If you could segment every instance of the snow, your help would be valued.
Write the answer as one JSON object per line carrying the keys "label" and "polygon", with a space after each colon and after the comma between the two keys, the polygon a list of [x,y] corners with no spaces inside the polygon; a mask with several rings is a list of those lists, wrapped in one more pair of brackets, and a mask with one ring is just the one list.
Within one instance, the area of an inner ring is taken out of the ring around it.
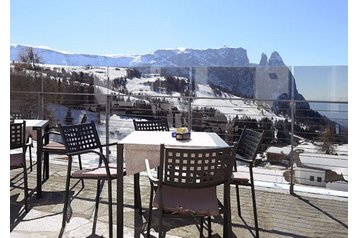
{"label": "snow", "polygon": [[218,97],[214,96],[214,92],[209,85],[198,84],[198,89],[196,92],[196,96],[200,99],[195,99],[192,105],[194,107],[212,107],[218,110],[223,113],[229,118],[231,119],[237,115],[243,116],[247,116],[253,119],[259,119],[266,117],[271,118],[275,120],[279,120],[279,119],[283,120],[284,118],[277,116],[271,112],[262,109],[262,110],[258,109],[257,104],[251,100],[249,100],[231,95],[223,92],[224,97]]}

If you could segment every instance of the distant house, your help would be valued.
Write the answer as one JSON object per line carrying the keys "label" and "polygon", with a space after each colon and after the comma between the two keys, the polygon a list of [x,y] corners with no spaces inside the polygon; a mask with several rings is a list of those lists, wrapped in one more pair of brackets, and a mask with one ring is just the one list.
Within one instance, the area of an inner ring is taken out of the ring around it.
{"label": "distant house", "polygon": [[295,180],[294,178],[295,183],[313,186],[326,187],[326,180],[325,182],[326,176],[326,171],[322,169],[313,169],[301,167],[297,167],[295,168],[294,169],[294,174]]}
{"label": "distant house", "polygon": [[341,156],[302,152],[302,153],[293,152],[293,155],[296,165],[294,169],[294,173],[295,183],[300,184],[323,187],[327,188],[338,189],[342,191],[348,191],[348,156]]}
{"label": "distant house", "polygon": [[165,87],[160,87],[162,86],[158,87],[158,93],[163,94],[167,94],[167,88]]}
{"label": "distant house", "polygon": [[289,166],[289,162],[291,150],[291,146],[289,145],[290,146],[280,147],[271,146],[265,151],[266,153],[267,161],[271,163],[272,164],[280,164],[285,166]]}

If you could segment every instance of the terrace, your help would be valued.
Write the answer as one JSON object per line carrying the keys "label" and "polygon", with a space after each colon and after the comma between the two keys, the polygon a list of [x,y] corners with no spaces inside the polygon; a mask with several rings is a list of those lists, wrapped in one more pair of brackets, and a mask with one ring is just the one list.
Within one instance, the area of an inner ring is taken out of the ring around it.
{"label": "terrace", "polygon": [[[164,76],[141,73],[142,77],[120,82],[116,73],[126,71],[112,68],[100,68],[86,69],[82,67],[63,70],[44,66],[34,70],[23,71],[14,68],[11,75],[11,111],[21,112],[27,118],[49,119],[52,125],[70,123],[78,123],[82,115],[86,114],[89,120],[95,120],[102,140],[108,142],[118,142],[133,130],[132,118],[144,120],[166,119],[172,129],[185,126],[195,131],[214,131],[229,143],[237,139],[244,126],[265,132],[265,139],[257,159],[257,165],[254,171],[259,224],[261,237],[348,237],[348,125],[348,118],[339,118],[342,114],[348,114],[346,100],[307,100],[291,97],[276,99],[280,93],[295,94],[292,81],[292,77],[287,68],[271,69],[268,75],[276,74],[272,79],[280,84],[266,86],[264,72],[260,69],[250,69],[255,75],[255,91],[253,97],[242,97],[231,95],[221,87],[209,87],[209,70],[196,69],[186,77],[178,77],[186,82],[183,93],[180,88],[175,91],[167,83]],[[20,175],[15,171],[11,171],[11,196],[10,201],[11,215],[10,219],[11,237],[58,237],[60,233],[66,170],[66,160],[62,156],[50,155],[50,177],[43,185],[43,198],[36,199],[36,165],[29,174],[30,213],[24,214],[21,209],[23,195]],[[86,181],[85,189],[73,185],[72,193],[75,198],[72,204],[72,217],[65,230],[63,237],[89,237],[106,236],[108,230],[106,200],[106,185],[103,189],[98,218],[93,217],[95,186]],[[141,218],[133,206],[133,176],[124,176],[124,217],[125,233],[127,237],[145,237],[144,227],[147,219],[147,210]],[[254,228],[250,194],[249,189],[242,189],[242,209],[245,222],[238,217],[236,204],[232,198],[232,212],[233,232],[238,237],[254,237]],[[174,237],[197,237],[199,233],[195,224],[181,221],[176,219],[167,224],[177,228],[168,230],[167,235]],[[149,182],[144,172],[140,176],[143,207],[147,209],[149,199]],[[63,83],[67,81],[75,93],[68,88],[61,91],[54,88],[50,80]],[[221,219],[213,221],[214,237],[222,237]],[[15,87],[25,80],[31,80],[39,89],[28,89]],[[330,115],[331,121],[314,113],[308,107],[301,107],[306,103],[320,105],[315,111],[323,115]],[[83,72],[82,81],[72,80],[73,72]],[[93,219],[97,221],[97,235],[91,233]],[[114,159],[116,155],[107,150],[106,153]],[[278,113],[273,113],[272,109],[275,104]],[[86,79],[92,79],[92,84],[87,84]],[[195,81],[197,86],[190,87]],[[83,163],[92,163],[89,159]],[[153,229],[152,235],[157,235]]]}
{"label": "terrace", "polygon": [[[286,190],[256,186],[259,225],[260,225],[260,237],[348,237],[348,198],[329,195],[321,195],[304,192],[297,192],[293,196]],[[34,193],[36,185],[36,171],[29,173],[29,187],[32,194],[30,201],[30,211],[26,214],[22,213],[23,209],[22,203],[23,193],[21,184],[11,191],[10,205],[11,211],[10,223],[11,237],[59,237],[61,226],[66,168],[62,163],[51,164],[50,178],[43,186],[43,198],[37,199]],[[97,218],[93,217],[94,206],[95,182],[86,182],[83,191],[79,183],[71,189],[74,197],[72,204],[72,217],[65,230],[63,237],[107,237],[108,233],[107,199],[106,195],[107,186],[103,186],[102,197],[99,209],[99,214]],[[141,176],[141,185],[142,201],[145,211],[142,218],[133,206],[133,176],[125,176],[124,183],[124,237],[145,237],[145,227],[148,215],[149,187],[149,181],[145,176]],[[232,188],[232,226],[234,237],[254,237],[254,229],[250,190],[246,189],[241,189],[242,207],[244,221],[238,217],[234,193]],[[199,230],[192,220],[167,219],[166,225],[168,225],[167,237],[198,237]],[[222,237],[222,219],[215,219],[212,225],[213,237]],[[94,218],[97,222],[96,236],[91,233]],[[156,237],[157,233],[152,229],[151,235]],[[158,215],[154,211],[154,224]],[[11,172],[11,177],[16,177],[16,172]],[[116,212],[114,208],[114,223]],[[117,202],[114,196],[114,205]]]}

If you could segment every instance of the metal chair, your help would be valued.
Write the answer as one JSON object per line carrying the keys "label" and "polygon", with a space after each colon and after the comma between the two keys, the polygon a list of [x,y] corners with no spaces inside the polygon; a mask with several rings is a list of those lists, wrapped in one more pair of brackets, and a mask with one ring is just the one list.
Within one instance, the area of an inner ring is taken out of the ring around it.
{"label": "metal chair", "polygon": [[[49,154],[66,155],[66,152],[65,147],[62,141],[61,134],[58,126],[53,126],[48,129],[46,133],[44,133],[42,137],[43,143],[42,151],[44,155],[46,153]],[[43,174],[43,179],[47,180],[49,177],[49,160],[48,156],[44,159]],[[87,122],[87,116],[85,113],[81,120],[80,124],[83,124]],[[78,157],[79,161],[79,168],[82,169],[82,164],[80,156]],[[50,135],[54,137],[53,141],[48,139]],[[84,187],[84,184],[82,180],[82,187]]]}
{"label": "metal chair", "polygon": [[[66,224],[69,201],[70,182],[71,178],[80,179],[93,179],[97,180],[97,190],[95,210],[95,217],[97,216],[98,212],[99,201],[101,188],[101,181],[108,180],[108,199],[109,231],[109,237],[113,237],[112,199],[112,180],[117,178],[117,169],[115,165],[111,165],[103,153],[102,147],[106,146],[117,145],[117,143],[113,143],[105,145],[102,145],[98,135],[96,127],[93,121],[90,123],[74,125],[63,125],[59,124],[61,134],[65,147],[66,153],[68,157],[68,167],[66,183],[66,189],[62,224],[62,228],[64,228]],[[73,156],[82,155],[87,155],[90,154],[94,154],[98,156],[99,160],[98,165],[94,167],[80,169],[76,171],[72,171],[72,166]],[[95,219],[92,232],[95,233]]]}
{"label": "metal chair", "polygon": [[[31,135],[28,135],[26,139],[26,143],[27,147],[29,150],[30,167],[30,173],[32,170],[32,165],[33,167],[32,158],[32,149],[31,149],[33,146],[33,139]],[[10,116],[13,120],[18,119],[25,119],[26,117],[27,116],[23,117],[25,116],[21,113],[19,112],[12,112],[11,111]]]}
{"label": "metal chair", "polygon": [[[133,120],[134,127],[136,131],[169,131],[169,126],[167,120],[155,121],[138,121],[134,119]],[[142,208],[141,203],[140,194],[140,190],[136,189],[135,194],[135,198],[136,202],[138,205],[138,207]],[[157,188],[157,185],[150,180],[151,189],[150,192],[150,196],[152,197],[154,192]],[[135,189],[136,188],[139,188],[139,179],[138,174],[134,174],[134,183],[136,183]],[[152,210],[151,203],[149,203],[149,213]],[[142,209],[140,209],[140,213],[143,214]],[[151,215],[150,213],[149,216]]]}
{"label": "metal chair", "polygon": [[241,219],[243,219],[241,213],[239,191],[239,186],[250,186],[251,188],[252,199],[255,227],[256,237],[259,238],[259,229],[258,224],[256,203],[254,181],[253,172],[253,168],[255,164],[255,160],[263,137],[263,133],[258,132],[251,129],[244,128],[242,133],[238,142],[238,147],[236,157],[236,161],[242,163],[247,164],[249,170],[248,175],[237,171],[237,163],[235,163],[234,170],[232,176],[232,180],[231,184],[235,185],[236,189],[237,201],[238,214]]}
{"label": "metal chair", "polygon": [[[209,236],[211,235],[211,223],[210,217],[224,214],[224,237],[229,237],[231,233],[230,194],[230,180],[235,157],[236,146],[220,148],[191,149],[183,148],[166,147],[162,144],[160,147],[160,163],[158,180],[151,181],[158,184],[154,200],[151,196],[152,202],[154,207],[158,208],[159,214],[159,237],[164,237],[163,226],[163,216],[186,216],[200,218],[200,233],[203,234],[203,222],[204,218],[209,218],[208,224]],[[224,185],[224,199],[222,204],[216,193],[216,187],[219,185]],[[147,231],[147,237],[150,236],[151,221],[152,217],[149,216]]]}
{"label": "metal chair", "polygon": [[10,169],[16,169],[23,168],[24,188],[24,199],[25,211],[28,212],[28,189],[27,172],[25,154],[26,156],[26,150],[27,146],[25,142],[26,132],[26,122],[24,121],[20,123],[10,123],[10,150],[19,149],[21,149],[21,152],[11,153],[10,154]]}

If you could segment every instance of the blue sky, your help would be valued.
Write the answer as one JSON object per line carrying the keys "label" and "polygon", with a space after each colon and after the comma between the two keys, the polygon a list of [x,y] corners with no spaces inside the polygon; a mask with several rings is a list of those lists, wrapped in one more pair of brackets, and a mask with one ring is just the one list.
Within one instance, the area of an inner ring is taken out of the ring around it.
{"label": "blue sky", "polygon": [[101,1],[87,0],[66,0],[58,1],[38,0],[34,1],[22,0],[11,0],[10,5],[10,43],[38,46],[44,46],[72,53],[83,53],[112,55],[116,54],[127,55],[150,53],[157,49],[182,47],[200,49],[227,47],[241,47],[247,50],[250,62],[258,63],[263,52],[269,56],[274,51],[278,51],[283,59],[286,65],[304,66],[325,65],[348,65],[348,0],[342,0],[195,0],[155,0],[151,1],[143,0],[124,1],[114,0]]}

